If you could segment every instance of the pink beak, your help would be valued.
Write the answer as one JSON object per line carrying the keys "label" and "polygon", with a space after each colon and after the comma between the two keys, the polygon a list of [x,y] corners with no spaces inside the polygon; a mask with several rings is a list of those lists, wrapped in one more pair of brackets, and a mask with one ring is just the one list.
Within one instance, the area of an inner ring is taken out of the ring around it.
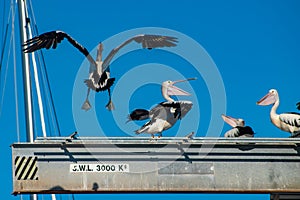
{"label": "pink beak", "polygon": [[273,94],[269,92],[268,94],[267,94],[258,101],[257,100],[257,105],[265,106],[268,105],[273,104],[275,101],[274,95]]}
{"label": "pink beak", "polygon": [[238,120],[232,117],[224,115],[223,113],[222,116],[222,117],[224,121],[232,127],[234,127],[238,126]]}
{"label": "pink beak", "polygon": [[171,96],[174,95],[190,96],[191,94],[187,92],[182,89],[181,89],[173,85],[180,82],[190,81],[191,80],[196,80],[196,78],[187,78],[189,79],[181,80],[173,81],[172,84],[169,85],[168,89],[167,94]]}

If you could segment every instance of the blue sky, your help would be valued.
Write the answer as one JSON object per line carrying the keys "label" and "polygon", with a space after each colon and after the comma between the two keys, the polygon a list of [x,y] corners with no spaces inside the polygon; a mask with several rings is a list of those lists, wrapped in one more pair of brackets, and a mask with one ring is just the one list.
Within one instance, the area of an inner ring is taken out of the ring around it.
{"label": "blue sky", "polygon": [[[180,39],[178,45],[182,45],[191,40],[191,44],[198,44],[197,48],[188,46],[178,53],[176,49],[155,49],[151,51],[139,50],[133,45],[119,54],[111,65],[112,76],[117,78],[113,91],[113,100],[117,108],[112,114],[103,108],[107,101],[107,93],[92,95],[94,113],[105,136],[134,136],[133,131],[139,127],[142,123],[124,123],[129,110],[137,108],[148,108],[162,101],[159,84],[167,79],[174,80],[181,77],[198,77],[198,79],[188,84],[177,85],[192,93],[192,97],[177,97],[193,101],[195,105],[186,120],[164,133],[165,136],[180,136],[195,130],[198,136],[222,136],[230,127],[222,122],[221,115],[223,111],[230,116],[243,118],[256,133],[255,137],[286,137],[290,135],[279,130],[270,123],[269,116],[270,107],[259,107],[255,103],[272,88],[278,89],[281,101],[278,112],[296,111],[296,102],[300,101],[298,89],[300,59],[300,2],[296,0],[230,0],[226,1],[218,0],[207,1],[201,0],[172,1],[162,0],[140,1],[136,0],[96,1],[43,1],[31,0],[39,33],[55,30],[62,30],[68,33],[88,49],[93,50],[100,41],[106,44],[104,54],[117,45],[116,39],[127,39],[121,34],[128,35],[146,31],[162,34],[173,34]],[[89,132],[90,126],[83,127],[79,125],[85,114],[78,107],[87,92],[81,80],[86,76],[87,66],[83,56],[64,40],[56,50],[44,51],[44,55],[61,134],[65,136],[78,129],[80,136],[94,136],[98,133]],[[1,110],[0,121],[1,133],[6,135],[0,139],[2,155],[1,177],[6,183],[2,189],[0,196],[4,199],[19,199],[10,195],[12,190],[11,167],[11,150],[9,145],[18,140],[16,125],[13,73],[13,62],[11,57],[8,61],[7,78],[5,82],[6,59],[1,72]],[[251,199],[264,200],[269,199],[269,195],[223,195],[184,194],[178,195],[157,195],[162,198],[191,199]],[[18,85],[19,103],[18,108],[21,113],[19,118],[21,141],[25,141],[25,135],[21,87]],[[123,195],[106,195],[105,198],[137,198],[141,196]],[[130,87],[134,88],[132,94],[126,99],[121,99],[122,95]],[[218,133],[209,128],[215,123],[220,126]],[[1,26],[6,25],[7,15],[3,15]],[[148,75],[148,66],[154,66],[153,74]],[[135,80],[144,81],[142,85],[134,87]],[[6,5],[6,9],[3,13],[8,13],[9,3],[4,4],[1,0],[1,4]],[[199,118],[198,123],[190,123],[195,116]],[[88,196],[75,195],[75,199],[83,199]],[[196,59],[197,66],[192,65],[192,59]],[[88,198],[102,198],[100,194]],[[1,30],[1,39],[5,33]],[[58,135],[54,130],[51,135]],[[20,44],[18,37],[15,43]],[[128,83],[132,75],[132,82]]]}

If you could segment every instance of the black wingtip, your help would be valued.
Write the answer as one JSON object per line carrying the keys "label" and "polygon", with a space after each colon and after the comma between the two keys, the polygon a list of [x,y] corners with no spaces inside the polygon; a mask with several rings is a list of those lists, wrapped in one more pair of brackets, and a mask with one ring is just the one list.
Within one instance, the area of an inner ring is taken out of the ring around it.
{"label": "black wingtip", "polygon": [[132,120],[144,120],[149,118],[149,111],[145,109],[136,109],[130,113],[128,117],[129,118]]}

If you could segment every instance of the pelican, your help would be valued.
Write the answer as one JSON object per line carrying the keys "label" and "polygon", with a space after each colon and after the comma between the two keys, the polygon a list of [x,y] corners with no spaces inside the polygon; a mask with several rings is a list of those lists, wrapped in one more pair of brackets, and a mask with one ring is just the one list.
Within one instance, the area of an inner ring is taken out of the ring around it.
{"label": "pelican", "polygon": [[174,95],[189,95],[191,94],[173,85],[185,81],[195,80],[195,78],[190,78],[185,80],[171,81],[169,80],[162,83],[161,91],[163,96],[166,101],[160,103],[153,108],[149,111],[144,109],[136,109],[129,114],[128,119],[129,121],[133,120],[137,120],[150,119],[149,121],[144,124],[141,128],[135,131],[136,134],[147,133],[151,134],[152,138],[154,138],[154,134],[159,134],[158,138],[162,136],[162,132],[172,127],[177,121],[182,119],[191,109],[193,104],[191,101],[176,101],[169,96]]}
{"label": "pelican", "polygon": [[245,126],[245,121],[242,119],[238,118],[238,119],[222,114],[222,117],[224,121],[232,127],[233,127],[232,129],[226,132],[224,136],[227,137],[253,137],[254,135],[254,133],[251,127],[247,126]]}
{"label": "pelican", "polygon": [[257,104],[263,106],[269,105],[273,105],[270,112],[270,117],[271,121],[275,126],[283,131],[285,131],[291,133],[291,137],[295,137],[299,136],[300,132],[300,114],[298,113],[293,112],[278,114],[276,112],[280,102],[279,97],[278,91],[274,89],[270,89],[268,94],[267,94],[258,101]]}
{"label": "pelican", "polygon": [[149,35],[145,34],[137,35],[127,40],[117,47],[112,50],[111,51],[106,58],[102,61],[103,44],[101,42],[97,47],[97,56],[96,61],[92,58],[89,52],[85,47],[80,44],[68,34],[62,31],[51,31],[42,34],[26,41],[23,46],[27,46],[22,50],[26,53],[30,53],[43,48],[49,49],[51,48],[56,49],[58,43],[59,43],[66,38],[72,45],[76,48],[87,58],[91,65],[89,77],[88,79],[84,81],[88,88],[86,100],[82,106],[82,109],[88,111],[91,107],[90,103],[88,99],[89,95],[91,89],[97,92],[102,91],[108,90],[109,100],[106,106],[107,110],[113,110],[114,106],[111,99],[111,88],[116,78],[110,78],[110,62],[120,49],[133,41],[141,43],[143,48],[147,48],[150,49],[160,47],[172,47],[176,46],[177,38],[168,36],[156,35]]}

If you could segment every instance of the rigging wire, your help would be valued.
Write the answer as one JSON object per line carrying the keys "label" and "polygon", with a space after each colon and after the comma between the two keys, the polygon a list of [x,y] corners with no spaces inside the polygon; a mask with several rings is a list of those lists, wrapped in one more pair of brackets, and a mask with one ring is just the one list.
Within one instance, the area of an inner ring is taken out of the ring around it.
{"label": "rigging wire", "polygon": [[3,11],[2,14],[3,12],[2,19],[2,23],[3,21],[2,28],[2,32],[1,37],[2,47],[3,45],[3,38],[4,40],[3,35],[4,37],[3,33],[4,29],[5,31],[4,26],[5,22],[4,24],[6,11],[5,9],[6,7],[6,1],[3,1]]}
{"label": "rigging wire", "polygon": [[[34,51],[31,55],[32,62],[33,66],[34,76],[36,89],[38,101],[41,125],[42,129],[43,137],[47,137],[46,127],[45,125],[44,114],[44,110],[42,101],[40,85],[38,75],[37,67],[36,63],[35,54]],[[29,37],[32,38],[32,33],[30,23],[28,23],[28,27]]]}
{"label": "rigging wire", "polygon": [[[50,85],[49,78],[47,71],[45,59],[42,51],[39,52],[41,53],[36,55],[40,55],[37,58],[39,61],[41,67],[40,73],[42,74],[42,80],[44,88],[43,91],[47,91],[49,93],[46,96],[48,100],[48,108],[52,110],[53,112],[53,113],[49,118],[51,117],[52,121],[53,127],[56,127],[58,135],[59,136],[61,136],[60,126],[59,126],[57,114],[54,103],[52,92]],[[33,32],[35,32],[38,36],[38,29],[36,24],[36,20],[35,16],[34,11],[31,0],[28,1],[29,6],[28,11],[30,13],[33,20]],[[40,61],[41,60],[42,60],[42,64]],[[46,92],[43,93],[47,94]],[[41,58],[40,60],[40,56],[41,56]]]}
{"label": "rigging wire", "polygon": [[5,33],[4,37],[1,51],[0,66],[0,71],[1,73],[3,59],[4,57],[4,53],[7,36],[9,24],[7,24],[6,27]]}
{"label": "rigging wire", "polygon": [[[44,81],[47,92],[48,91],[49,95],[49,99],[50,109],[51,107],[53,111],[53,115],[52,118],[51,118],[57,129],[58,136],[61,136],[60,126],[59,126],[57,114],[54,103],[52,92],[50,85],[49,78],[47,71],[45,59],[42,51],[40,51],[40,52],[42,63],[41,65],[42,69],[41,71],[45,73],[43,75],[42,77]],[[35,30],[38,35],[38,30],[36,24],[35,26]]]}
{"label": "rigging wire", "polygon": [[[4,68],[5,72],[3,84],[3,87],[0,100],[0,116],[1,118],[3,108],[4,96],[6,88],[7,77],[8,69],[9,60],[11,52],[11,48],[9,48],[8,53],[7,58],[8,58],[5,69]],[[9,47],[11,46],[12,40],[12,36],[11,36],[9,44]]]}
{"label": "rigging wire", "polygon": [[45,73],[45,79],[47,87],[49,92],[50,102],[53,112],[53,116],[54,115],[52,118],[54,121],[55,125],[57,129],[58,136],[61,136],[60,126],[59,126],[57,114],[55,107],[52,93],[49,80],[48,74],[47,72],[45,60],[42,51],[41,53],[42,61],[43,63],[42,68],[43,66],[43,70]]}
{"label": "rigging wire", "polygon": [[[12,25],[11,23],[12,28],[11,32],[13,39],[13,54],[14,78],[14,85],[15,107],[16,127],[17,137],[17,141],[20,142],[20,130],[19,115],[19,111],[18,104],[19,106],[18,97],[18,92],[17,75],[17,69],[16,54],[16,50],[15,33],[15,11],[16,7],[15,7],[11,10],[13,10],[12,17]],[[10,1],[13,2],[13,0]],[[13,4],[12,5],[13,7]]]}
{"label": "rigging wire", "polygon": [[14,3],[11,3],[10,9],[9,11],[8,18],[6,26],[6,27],[4,30],[4,18],[5,12],[3,12],[3,30],[2,28],[3,32],[5,30],[5,31],[4,36],[3,34],[1,35],[5,38],[2,38],[2,47],[1,51],[0,66],[0,71],[1,73],[2,63],[3,61],[6,43],[8,31],[10,19],[12,12],[12,4]]}
{"label": "rigging wire", "polygon": [[[55,126],[55,124],[53,122],[55,120],[50,121],[50,117],[52,117],[51,112],[49,108],[51,108],[51,106],[47,92],[47,90],[45,84],[45,79],[42,71],[42,67],[40,67],[39,73],[39,77],[41,77],[41,85],[42,93],[45,95],[42,95],[43,101],[44,102],[45,102],[46,109],[44,110],[45,112],[45,116],[48,116],[45,119],[48,126],[49,134],[49,136],[53,136],[52,132],[53,133],[54,132],[53,130]],[[36,57],[38,64],[38,66],[42,66],[40,58],[40,56],[39,52],[37,52]],[[52,122],[52,125],[51,123]]]}

